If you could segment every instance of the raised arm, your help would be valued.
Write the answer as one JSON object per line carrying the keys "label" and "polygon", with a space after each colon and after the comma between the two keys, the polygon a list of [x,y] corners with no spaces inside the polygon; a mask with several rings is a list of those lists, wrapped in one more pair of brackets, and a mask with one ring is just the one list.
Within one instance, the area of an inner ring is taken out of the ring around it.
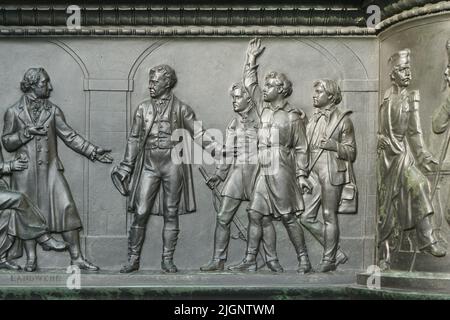
{"label": "raised arm", "polygon": [[256,109],[259,115],[261,115],[263,104],[262,91],[258,84],[257,70],[258,66],[256,62],[257,57],[262,54],[266,47],[261,47],[261,43],[260,39],[255,38],[250,41],[247,50],[246,55],[246,59],[244,67],[243,80],[244,85],[251,96],[257,107]]}

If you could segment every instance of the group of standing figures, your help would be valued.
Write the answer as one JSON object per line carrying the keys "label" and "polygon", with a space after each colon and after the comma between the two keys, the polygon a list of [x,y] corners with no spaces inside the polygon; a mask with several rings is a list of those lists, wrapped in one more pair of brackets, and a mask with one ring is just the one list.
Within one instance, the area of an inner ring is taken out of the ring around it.
{"label": "group of standing figures", "polygon": [[[305,273],[312,271],[304,238],[304,228],[311,232],[324,248],[319,270],[323,272],[335,270],[338,264],[347,262],[347,256],[340,250],[337,212],[356,212],[357,193],[352,168],[356,155],[355,137],[349,111],[344,112],[337,108],[342,99],[339,86],[333,80],[320,80],[314,83],[313,103],[316,110],[308,123],[304,112],[290,105],[287,99],[292,94],[292,83],[284,73],[271,72],[265,76],[263,89],[259,87],[256,60],[264,50],[258,38],[249,43],[242,82],[235,83],[231,89],[235,117],[228,126],[225,144],[219,144],[205,129],[198,125],[194,111],[172,93],[177,80],[174,70],[166,65],[155,66],[149,73],[150,98],[139,105],[135,112],[123,160],[112,170],[111,177],[116,188],[124,195],[129,196],[128,209],[133,215],[128,241],[128,262],[120,271],[126,273],[138,270],[148,219],[153,214],[162,215],[164,220],[162,235],[163,244],[161,267],[164,272],[178,272],[173,259],[179,233],[179,215],[195,211],[191,161],[174,161],[174,150],[181,141],[172,137],[182,128],[184,134],[182,141],[193,139],[206,150],[230,161],[220,162],[215,173],[207,179],[208,186],[213,189],[222,181],[215,232],[213,259],[201,271],[218,271],[224,269],[230,237],[230,225],[241,203],[248,200],[249,230],[242,230],[247,243],[246,255],[242,262],[228,268],[237,271],[257,271],[256,259],[262,241],[264,260],[269,269],[275,272],[283,271],[277,257],[275,232],[273,220],[281,220],[287,231],[299,261],[298,272]],[[14,260],[22,255],[22,248],[26,253],[25,271],[33,272],[37,269],[36,243],[40,244],[44,250],[69,251],[72,264],[83,270],[98,271],[98,267],[84,258],[80,248],[81,220],[64,174],[64,168],[59,158],[57,144],[58,137],[71,149],[93,161],[112,163],[111,150],[96,146],[85,139],[68,125],[61,109],[49,100],[52,88],[49,76],[43,68],[30,68],[25,74],[21,83],[22,98],[6,110],[2,139],[4,148],[15,155],[8,163],[1,158],[0,174],[10,176],[10,185],[1,179],[0,190],[0,269],[20,270]],[[59,241],[51,236],[55,233],[61,234],[63,241]],[[317,217],[321,206],[323,222]]]}
{"label": "group of standing figures", "polygon": [[[319,268],[322,272],[335,270],[337,265],[347,261],[347,257],[339,248],[338,210],[356,212],[357,195],[352,168],[356,155],[356,147],[353,126],[348,112],[341,112],[337,106],[342,100],[339,86],[333,80],[320,80],[314,83],[315,92],[313,100],[316,111],[308,123],[303,112],[291,106],[287,100],[293,91],[291,81],[283,73],[271,72],[266,75],[262,90],[258,84],[256,60],[264,50],[258,38],[249,43],[242,82],[233,84],[231,90],[232,104],[236,115],[227,128],[225,146],[220,146],[201,126],[195,125],[196,118],[192,109],[174,96],[171,90],[176,82],[175,72],[164,64],[150,70],[149,77],[150,98],[139,105],[135,114],[123,161],[112,172],[113,181],[121,193],[130,196],[130,209],[135,215],[130,229],[128,263],[120,271],[126,273],[138,270],[147,221],[151,214],[162,214],[164,219],[161,269],[166,272],[177,272],[173,257],[179,233],[179,215],[194,211],[191,167],[189,163],[174,163],[172,150],[179,141],[171,138],[175,130],[183,129],[207,150],[213,150],[232,160],[218,166],[216,172],[206,180],[212,190],[222,181],[214,239],[213,259],[201,271],[223,271],[230,239],[230,226],[241,203],[248,200],[249,223],[244,238],[247,242],[246,255],[242,262],[228,268],[234,271],[256,271],[258,267],[256,259],[262,241],[264,260],[269,269],[275,272],[284,271],[277,258],[275,232],[273,220],[282,220],[299,260],[298,271],[303,274],[312,271],[305,242],[303,227],[310,231],[325,249]],[[318,210],[322,206],[323,224],[318,218]]]}
{"label": "group of standing figures", "polygon": [[[270,72],[265,76],[263,88],[259,87],[256,60],[264,51],[259,39],[253,39],[248,46],[242,82],[235,83],[231,89],[232,104],[236,115],[227,128],[226,142],[222,146],[203,128],[197,124],[195,112],[172,93],[177,80],[174,70],[166,65],[155,66],[149,73],[150,98],[139,104],[135,112],[123,160],[111,172],[114,185],[124,195],[129,196],[128,209],[134,215],[128,238],[128,262],[120,271],[126,273],[138,270],[149,215],[162,215],[164,222],[162,237],[163,242],[161,268],[168,273],[178,272],[173,259],[179,233],[179,215],[196,211],[195,205],[191,163],[174,161],[174,150],[181,141],[172,137],[181,128],[185,134],[183,141],[194,139],[206,150],[232,160],[220,163],[206,183],[214,190],[222,181],[214,238],[213,259],[206,265],[201,267],[201,271],[219,271],[224,269],[230,238],[230,226],[241,203],[248,200],[249,224],[244,236],[247,242],[246,256],[239,264],[228,267],[234,271],[256,271],[258,267],[256,258],[260,250],[269,269],[275,272],[284,271],[277,258],[275,230],[272,220],[281,220],[298,257],[298,273],[312,272],[304,237],[304,229],[308,230],[323,247],[323,256],[317,271],[324,272],[332,271],[349,259],[340,248],[338,213],[356,213],[358,196],[352,167],[356,157],[356,147],[354,130],[349,111],[340,111],[341,91],[336,81],[324,79],[314,82],[313,106],[315,110],[309,122],[302,111],[290,105],[287,99],[292,93],[292,83],[284,73]],[[0,268],[12,270],[21,269],[14,261],[25,250],[27,259],[24,271],[33,271],[37,269],[36,242],[46,250],[69,251],[72,264],[84,270],[97,271],[98,267],[85,259],[80,249],[79,231],[83,226],[63,172],[64,168],[58,156],[57,136],[71,149],[93,161],[110,164],[113,160],[108,149],[96,146],[82,137],[68,125],[61,109],[49,101],[52,88],[49,76],[43,68],[31,68],[25,74],[21,83],[22,98],[6,111],[2,139],[4,149],[15,154],[12,162],[1,161],[0,173],[11,177],[10,187],[3,179],[0,188]],[[62,234],[62,242],[51,237],[53,233]],[[322,219],[318,216],[321,207]]]}

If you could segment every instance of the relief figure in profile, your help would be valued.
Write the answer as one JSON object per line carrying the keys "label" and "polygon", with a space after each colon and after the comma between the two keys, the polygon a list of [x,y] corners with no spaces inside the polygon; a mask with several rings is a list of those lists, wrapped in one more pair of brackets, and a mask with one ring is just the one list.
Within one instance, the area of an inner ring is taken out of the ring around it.
{"label": "relief figure in profile", "polygon": [[[233,109],[237,114],[228,125],[226,132],[225,152],[227,161],[218,165],[215,172],[209,179],[208,184],[211,189],[215,188],[222,180],[224,182],[220,193],[222,201],[217,214],[214,241],[213,258],[209,264],[201,267],[201,271],[219,271],[224,270],[224,264],[227,258],[227,254],[230,237],[230,225],[243,201],[249,201],[252,193],[258,167],[257,154],[257,132],[259,124],[259,118],[254,103],[243,84],[239,82],[232,85],[230,92],[232,99]],[[276,254],[276,233],[272,222],[268,221],[263,226],[262,237],[266,264],[271,271],[278,272],[283,271]]]}
{"label": "relief figure in profile", "polygon": [[438,257],[443,257],[447,253],[438,241],[432,221],[434,211],[430,197],[430,187],[427,179],[420,169],[431,171],[437,162],[425,148],[419,115],[419,105],[420,97],[418,91],[407,90],[411,80],[410,49],[404,49],[394,54],[389,60],[391,69],[390,74],[392,85],[385,93],[379,112],[379,123],[377,153],[378,153],[377,168],[379,213],[378,242],[381,260],[389,265],[389,259],[392,245],[399,245],[401,234],[407,231],[415,231],[416,245],[418,249]]}
{"label": "relief figure in profile", "polygon": [[[0,148],[0,269],[13,270],[21,270],[20,266],[16,264],[13,260],[22,256],[22,247],[17,239],[24,241],[36,241],[41,245],[44,250],[50,250],[61,251],[67,249],[68,245],[64,242],[58,241],[49,234],[48,226],[43,215],[37,206],[33,204],[30,198],[23,193],[10,189],[3,177],[9,175],[13,172],[22,171],[28,168],[28,160],[20,157],[10,161],[4,161]],[[26,268],[25,271],[33,271]]]}
{"label": "relief figure in profile", "polygon": [[[441,156],[439,165],[442,166],[442,162],[443,162],[447,153],[450,142],[450,132],[449,128],[450,118],[450,94],[448,94],[450,86],[450,39],[446,43],[447,61],[447,65],[444,74],[445,86],[447,94],[447,97],[444,103],[441,105],[434,111],[432,119],[432,126],[434,133],[439,134],[447,133],[445,138],[444,145]],[[450,224],[450,198],[448,198],[446,206],[446,210],[445,214],[447,222]],[[436,178],[436,183],[440,180]],[[439,166],[438,170],[442,169]]]}
{"label": "relief figure in profile", "polygon": [[[190,136],[183,136],[183,145],[188,139],[193,138],[197,141],[201,140],[202,147],[214,149],[216,145],[214,141],[198,123],[193,109],[175,96],[172,91],[177,82],[176,72],[169,65],[159,65],[149,70],[149,83],[150,99],[146,100],[139,104],[135,112],[123,160],[112,172],[112,178],[115,185],[123,195],[129,195],[129,211],[133,213],[133,220],[129,231],[128,246],[128,262],[119,272],[124,273],[129,273],[139,269],[141,252],[144,241],[147,223],[150,215],[162,215],[164,220],[162,235],[163,242],[161,268],[165,273],[174,273],[178,271],[173,259],[179,233],[179,215],[191,213],[196,210],[193,185],[191,164],[184,161],[180,163],[172,158],[173,151],[180,142],[171,136],[181,130]],[[187,148],[183,151],[185,155],[191,151]]]}
{"label": "relief figure in profile", "polygon": [[258,131],[258,172],[252,196],[248,208],[249,216],[248,239],[246,256],[241,263],[228,269],[239,271],[256,270],[256,257],[264,230],[263,226],[271,223],[272,219],[281,219],[296,252],[298,260],[298,273],[306,273],[312,270],[307,251],[302,227],[297,217],[304,209],[302,189],[311,191],[311,184],[307,181],[308,161],[308,155],[305,125],[305,113],[291,106],[287,99],[292,93],[292,83],[283,73],[271,72],[266,75],[263,90],[258,83],[256,59],[264,50],[259,39],[253,39],[249,43],[244,71],[244,84],[256,105],[256,109],[260,117],[260,127]]}
{"label": "relief figure in profile", "polygon": [[[98,147],[86,140],[67,124],[65,117],[61,109],[49,100],[50,94],[53,89],[47,72],[42,68],[30,68],[26,72],[21,83],[21,88],[23,95],[19,101],[7,109],[5,114],[2,141],[5,148],[8,152],[14,152],[16,156],[28,159],[28,168],[21,171],[12,171],[11,182],[11,189],[25,193],[45,216],[49,231],[53,233],[61,233],[63,238],[69,245],[69,250],[72,264],[84,270],[96,271],[100,269],[84,258],[81,250],[79,234],[82,224],[80,217],[67,182],[63,174],[64,168],[58,154],[57,140],[58,136],[69,148],[93,161],[98,161],[104,163],[111,163],[112,159],[109,154],[110,150]],[[36,241],[25,241],[25,248],[27,256],[26,270],[33,271],[37,268],[36,255]]]}
{"label": "relief figure in profile", "polygon": [[[352,163],[356,157],[356,144],[353,125],[349,115],[350,111],[342,112],[338,106],[342,100],[341,91],[337,83],[332,80],[325,79],[316,81],[314,85],[315,92],[313,97],[314,113],[309,121],[306,129],[310,154],[310,174],[309,179],[313,186],[312,193],[303,195],[306,207],[305,211],[300,218],[302,224],[320,243],[324,248],[323,255],[318,271],[323,272],[334,271],[338,265],[347,261],[347,257],[339,248],[339,239],[340,233],[338,219],[339,205],[343,203],[342,197],[348,195],[344,192],[348,189],[350,194],[349,201],[356,201],[355,188],[348,188],[355,180],[352,168]],[[320,206],[322,210],[323,223],[317,218]]]}

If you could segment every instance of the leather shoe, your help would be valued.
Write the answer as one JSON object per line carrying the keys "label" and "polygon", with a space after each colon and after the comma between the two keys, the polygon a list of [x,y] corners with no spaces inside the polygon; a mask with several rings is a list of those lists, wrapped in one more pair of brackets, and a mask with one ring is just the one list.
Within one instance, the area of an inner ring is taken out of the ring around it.
{"label": "leather shoe", "polygon": [[257,266],[256,261],[249,261],[246,259],[245,259],[239,263],[240,264],[230,266],[229,265],[228,270],[233,271],[237,271],[244,272],[248,271],[249,272],[254,272],[257,270]]}
{"label": "leather shoe", "polygon": [[31,260],[27,260],[26,265],[25,263],[24,271],[28,272],[32,272],[36,271],[37,267],[37,263],[36,259],[29,259]]}
{"label": "leather shoe", "polygon": [[21,270],[21,267],[13,262],[11,261],[5,260],[7,261],[0,262],[0,269],[10,270],[15,271]]}
{"label": "leather shoe", "polygon": [[63,241],[59,241],[53,238],[54,237],[49,237],[48,239],[43,242],[39,242],[44,251],[48,251],[52,250],[57,251],[63,251],[67,249],[69,244]]}
{"label": "leather shoe", "polygon": [[323,273],[330,272],[336,270],[336,263],[333,263],[329,261],[326,261],[322,260],[319,265],[318,270],[318,271]]}
{"label": "leather shoe", "polygon": [[442,257],[446,255],[446,250],[443,248],[437,243],[434,243],[430,245],[423,249],[423,251],[428,253],[436,257]]}
{"label": "leather shoe", "polygon": [[128,264],[124,265],[120,271],[120,273],[130,273],[139,270],[140,265],[139,260],[139,256],[133,256],[135,255],[130,256]]}
{"label": "leather shoe", "polygon": [[308,255],[305,254],[298,257],[298,261],[299,261],[297,272],[301,274],[305,274],[310,272],[312,271],[312,267],[310,262],[309,259]]}
{"label": "leather shoe", "polygon": [[163,259],[161,263],[161,267],[162,271],[166,272],[167,273],[174,273],[178,272],[178,270],[174,263],[173,264],[173,259]]}
{"label": "leather shoe", "polygon": [[348,260],[348,258],[346,254],[343,251],[339,250],[338,251],[336,255],[336,261],[335,263],[336,267],[341,264],[345,264]]}
{"label": "leather shoe", "polygon": [[266,262],[267,267],[273,272],[284,272],[284,270],[282,266],[280,264],[278,260],[271,260]]}
{"label": "leather shoe", "polygon": [[80,259],[72,260],[71,261],[71,265],[77,266],[80,270],[93,271],[98,271],[100,268],[87,260],[83,258],[78,258]]}
{"label": "leather shoe", "polygon": [[212,259],[207,265],[200,267],[200,270],[204,272],[223,271],[224,269],[225,260],[217,259]]}

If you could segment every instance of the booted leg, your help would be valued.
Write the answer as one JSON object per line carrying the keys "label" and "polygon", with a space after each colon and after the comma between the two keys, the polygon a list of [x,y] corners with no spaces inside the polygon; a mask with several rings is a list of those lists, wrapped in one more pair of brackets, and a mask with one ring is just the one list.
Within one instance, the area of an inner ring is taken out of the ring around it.
{"label": "booted leg", "polygon": [[272,220],[272,216],[264,216],[262,220],[262,227],[263,233],[262,238],[263,250],[265,254],[267,267],[274,272],[283,272],[284,270],[280,264],[277,256],[276,247],[276,234],[274,226]]}
{"label": "booted leg", "polygon": [[173,261],[173,257],[177,242],[178,238],[179,230],[179,222],[178,215],[176,210],[170,210],[164,215],[163,240],[163,249],[161,267],[164,272],[171,273],[176,273],[178,270]]}
{"label": "booted leg", "polygon": [[236,265],[230,266],[228,269],[232,271],[256,271],[257,269],[256,256],[258,252],[259,246],[262,236],[262,223],[263,215],[255,211],[249,211],[249,217],[248,236],[246,256],[243,261]]}
{"label": "booted leg", "polygon": [[419,221],[416,225],[416,231],[418,242],[419,248],[425,252],[437,257],[442,257],[446,255],[446,250],[440,246],[434,234],[434,230],[431,221],[431,216],[429,215]]}
{"label": "booted leg", "polygon": [[67,249],[69,245],[66,242],[57,240],[47,233],[43,235],[36,239],[39,244],[40,244],[44,251],[48,251],[52,250],[57,251],[63,251]]}
{"label": "booted leg", "polygon": [[224,197],[220,210],[217,216],[215,233],[214,240],[214,250],[213,259],[206,265],[200,268],[201,271],[220,271],[224,270],[224,264],[227,258],[227,254],[230,237],[230,225],[233,218],[242,200],[239,200],[227,197]]}
{"label": "booted leg", "polygon": [[123,267],[120,271],[120,273],[128,273],[139,270],[140,265],[140,257],[141,251],[145,236],[145,231],[146,231],[144,227],[136,226],[131,226],[130,228],[128,242],[128,264]]}
{"label": "booted leg", "polygon": [[84,258],[81,252],[81,248],[79,236],[79,230],[73,230],[71,231],[67,231],[62,233],[63,238],[69,245],[69,250],[71,258],[71,264],[76,266],[82,270],[93,271],[98,271],[99,267],[96,266]]}
{"label": "booted leg", "polygon": [[282,215],[282,221],[287,230],[290,239],[296,251],[299,262],[298,269],[297,271],[300,273],[307,273],[312,270],[311,265],[309,260],[305,243],[304,235],[302,227],[293,213]]}
{"label": "booted leg", "polygon": [[25,241],[24,242],[24,246],[27,258],[26,264],[24,268],[24,271],[29,272],[34,272],[37,268],[36,246],[36,241],[34,240],[27,240]]}

